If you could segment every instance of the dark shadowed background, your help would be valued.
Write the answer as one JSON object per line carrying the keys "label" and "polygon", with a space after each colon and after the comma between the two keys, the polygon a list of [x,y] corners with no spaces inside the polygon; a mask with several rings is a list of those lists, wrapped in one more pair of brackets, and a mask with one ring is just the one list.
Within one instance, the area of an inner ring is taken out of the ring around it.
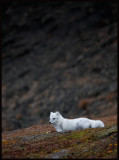
{"label": "dark shadowed background", "polygon": [[52,2],[48,1],[40,2],[27,2],[11,1],[6,3],[6,1],[2,3],[2,51],[2,127],[3,131],[13,130],[20,128],[24,128],[34,124],[48,124],[50,111],[59,111],[65,118],[73,118],[82,117],[95,118],[113,115],[117,114],[117,3],[113,2],[102,2],[60,1]]}

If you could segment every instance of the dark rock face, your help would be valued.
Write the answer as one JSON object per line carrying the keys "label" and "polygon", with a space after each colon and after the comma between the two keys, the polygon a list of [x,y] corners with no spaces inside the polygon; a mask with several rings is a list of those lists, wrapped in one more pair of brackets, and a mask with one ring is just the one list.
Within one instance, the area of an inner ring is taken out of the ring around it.
{"label": "dark rock face", "polygon": [[72,117],[72,118],[84,116],[91,118],[101,116],[106,116],[116,114],[117,108],[117,26],[117,4],[114,2],[103,3],[95,2],[47,2],[14,2],[6,3],[2,2],[2,123],[3,130],[9,130],[21,128],[38,123],[47,123],[49,119],[49,112],[58,110],[65,117]]}

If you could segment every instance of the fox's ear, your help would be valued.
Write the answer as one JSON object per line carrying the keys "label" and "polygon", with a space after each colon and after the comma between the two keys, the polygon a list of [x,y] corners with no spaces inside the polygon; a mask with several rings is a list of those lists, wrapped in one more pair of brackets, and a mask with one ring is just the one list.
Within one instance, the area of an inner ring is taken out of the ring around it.
{"label": "fox's ear", "polygon": [[50,112],[51,115],[53,112]]}
{"label": "fox's ear", "polygon": [[61,114],[57,111],[56,114],[59,115]]}

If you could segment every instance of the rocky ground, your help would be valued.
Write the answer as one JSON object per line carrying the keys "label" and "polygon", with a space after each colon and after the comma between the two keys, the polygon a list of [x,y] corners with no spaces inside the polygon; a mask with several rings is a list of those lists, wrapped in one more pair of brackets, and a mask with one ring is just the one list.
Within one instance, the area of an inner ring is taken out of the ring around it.
{"label": "rocky ground", "polygon": [[117,116],[113,116],[109,117],[101,118],[101,119],[105,124],[105,128],[97,128],[83,129],[78,131],[74,131],[61,133],[57,133],[51,125],[38,125],[32,126],[28,128],[15,130],[16,131],[8,131],[3,133],[2,136],[2,158],[17,159],[27,158],[29,159],[33,158],[40,159],[38,158],[55,159],[65,158],[67,159],[71,158],[80,159],[85,159],[89,158],[94,159],[112,159],[117,158]]}
{"label": "rocky ground", "polygon": [[114,2],[103,3],[105,2],[64,2],[22,2],[15,1],[7,3],[2,2],[2,65],[2,129],[5,131],[23,128],[36,124],[46,124],[49,120],[49,115],[50,111],[58,111],[65,117],[70,118],[83,117],[94,118],[115,115],[117,112],[117,4]]}

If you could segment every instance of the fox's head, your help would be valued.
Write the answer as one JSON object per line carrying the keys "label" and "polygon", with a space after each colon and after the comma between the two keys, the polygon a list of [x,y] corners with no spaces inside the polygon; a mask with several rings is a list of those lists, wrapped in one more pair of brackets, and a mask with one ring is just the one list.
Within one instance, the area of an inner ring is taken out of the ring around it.
{"label": "fox's head", "polygon": [[50,119],[49,123],[53,124],[53,125],[57,124],[60,116],[60,114],[57,110],[57,112],[50,112]]}

